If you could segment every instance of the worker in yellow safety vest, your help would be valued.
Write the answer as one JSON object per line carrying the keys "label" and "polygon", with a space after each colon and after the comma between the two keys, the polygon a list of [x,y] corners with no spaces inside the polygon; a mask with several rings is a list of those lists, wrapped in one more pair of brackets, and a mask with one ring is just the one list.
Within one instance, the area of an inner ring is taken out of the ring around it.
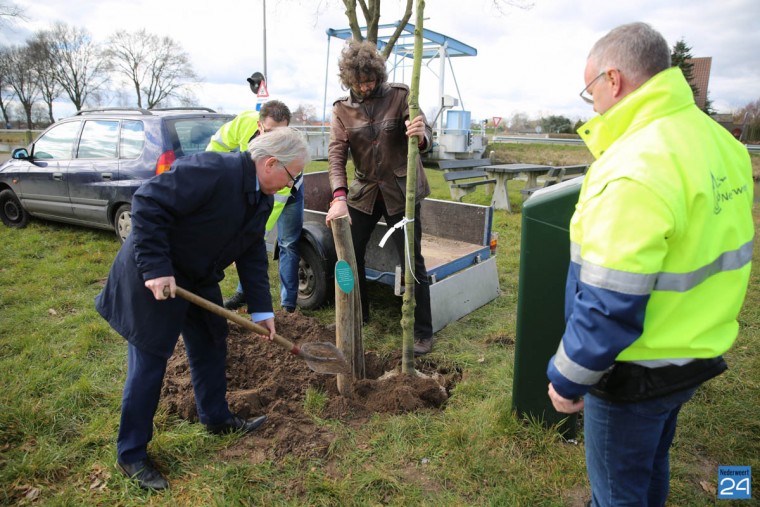
{"label": "worker in yellow safety vest", "polygon": [[570,227],[571,259],[566,288],[565,331],[557,351],[548,364],[549,396],[557,411],[569,414],[584,409],[584,432],[587,468],[592,491],[591,505],[664,505],[669,491],[669,449],[674,437],[678,412],[702,383],[727,369],[722,356],[736,340],[739,328],[737,320],[748,287],[754,236],[752,213],[753,188],[751,164],[746,147],[696,106],[691,88],[678,67],[671,67],[670,48],[661,34],[644,23],[632,23],[615,28],[595,44],[588,57],[584,75],[586,86],[581,95],[600,114],[577,130],[596,159],[585,176]]}
{"label": "worker in yellow safety vest", "polygon": [[[274,206],[266,225],[266,230],[270,231],[277,224],[279,255],[279,275],[281,286],[281,307],[291,314],[296,309],[298,293],[298,268],[300,260],[298,245],[303,225],[304,201],[303,176],[298,175],[292,189],[287,187],[274,195]],[[291,117],[290,109],[282,101],[272,100],[262,104],[260,111],[246,111],[239,114],[232,120],[222,125],[212,137],[205,151],[227,151],[248,150],[248,143],[257,136],[268,132],[275,128],[289,125]],[[236,292],[223,303],[225,307],[232,310],[242,307],[246,301],[242,287],[239,283]]]}

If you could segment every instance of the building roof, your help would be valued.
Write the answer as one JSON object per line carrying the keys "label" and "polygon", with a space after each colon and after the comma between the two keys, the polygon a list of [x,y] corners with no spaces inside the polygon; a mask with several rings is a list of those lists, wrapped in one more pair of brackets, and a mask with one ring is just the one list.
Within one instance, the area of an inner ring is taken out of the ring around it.
{"label": "building roof", "polygon": [[693,77],[693,81],[692,84],[697,88],[697,92],[695,95],[695,102],[700,109],[704,109],[706,103],[711,67],[712,57],[698,57],[685,60],[693,65],[692,73]]}

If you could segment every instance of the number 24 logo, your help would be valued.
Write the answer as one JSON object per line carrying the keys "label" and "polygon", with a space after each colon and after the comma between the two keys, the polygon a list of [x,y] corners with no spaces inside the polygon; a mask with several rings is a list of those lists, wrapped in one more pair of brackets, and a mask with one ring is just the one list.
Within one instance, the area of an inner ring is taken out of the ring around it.
{"label": "number 24 logo", "polygon": [[720,485],[719,496],[723,497],[726,496],[733,496],[737,492],[747,496],[750,491],[750,482],[749,478],[743,478],[737,482],[734,478],[726,477],[720,480]]}

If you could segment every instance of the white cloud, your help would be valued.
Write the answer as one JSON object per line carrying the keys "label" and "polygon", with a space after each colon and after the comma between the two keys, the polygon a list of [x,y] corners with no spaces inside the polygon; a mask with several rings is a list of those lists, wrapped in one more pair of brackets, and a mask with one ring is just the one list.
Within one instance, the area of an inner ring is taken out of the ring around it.
{"label": "white cloud", "polygon": [[[459,96],[474,119],[508,117],[517,110],[532,116],[543,114],[562,114],[572,119],[592,117],[593,112],[578,98],[585,58],[593,42],[616,25],[637,20],[649,22],[672,44],[683,37],[695,56],[713,56],[709,93],[717,110],[735,109],[760,97],[760,3],[755,0],[671,0],[622,0],[612,3],[602,0],[534,0],[534,7],[528,10],[506,7],[501,14],[491,0],[429,0],[426,4],[426,27],[477,48],[478,56],[451,59],[454,77],[447,66],[443,89],[446,95]],[[262,0],[228,0],[217,4],[190,0],[134,0],[130,2],[111,0],[82,0],[61,6],[60,0],[17,0],[30,20],[0,34],[0,42],[22,42],[26,36],[57,21],[87,28],[96,40],[102,41],[117,30],[145,30],[176,39],[190,55],[194,66],[205,81],[195,92],[202,104],[234,113],[254,106],[255,101],[244,78],[264,68]],[[344,93],[337,82],[337,59],[343,41],[334,38],[328,43],[326,29],[347,27],[342,1],[268,0],[267,5],[266,47],[270,97],[283,100],[294,108],[301,104],[313,105],[320,115],[326,98],[328,112],[333,100]],[[430,112],[438,103],[437,61],[422,71],[420,100],[423,111]],[[404,0],[383,0],[382,23],[399,20]],[[412,74],[410,67],[402,72],[407,82]]]}

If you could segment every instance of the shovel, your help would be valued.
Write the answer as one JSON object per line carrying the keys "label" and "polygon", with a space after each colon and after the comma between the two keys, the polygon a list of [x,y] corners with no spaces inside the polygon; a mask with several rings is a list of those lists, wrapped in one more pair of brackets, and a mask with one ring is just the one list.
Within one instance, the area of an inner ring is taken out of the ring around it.
{"label": "shovel", "polygon": [[[351,370],[340,350],[334,345],[330,343],[306,343],[300,347],[280,335],[275,334],[273,342],[289,351],[294,355],[304,360],[309,368],[315,372],[331,374],[350,374]],[[176,295],[211,312],[223,317],[253,331],[258,334],[268,336],[270,330],[236,313],[219,306],[199,296],[180,287],[176,287]],[[168,295],[168,287],[164,289],[164,294]]]}

